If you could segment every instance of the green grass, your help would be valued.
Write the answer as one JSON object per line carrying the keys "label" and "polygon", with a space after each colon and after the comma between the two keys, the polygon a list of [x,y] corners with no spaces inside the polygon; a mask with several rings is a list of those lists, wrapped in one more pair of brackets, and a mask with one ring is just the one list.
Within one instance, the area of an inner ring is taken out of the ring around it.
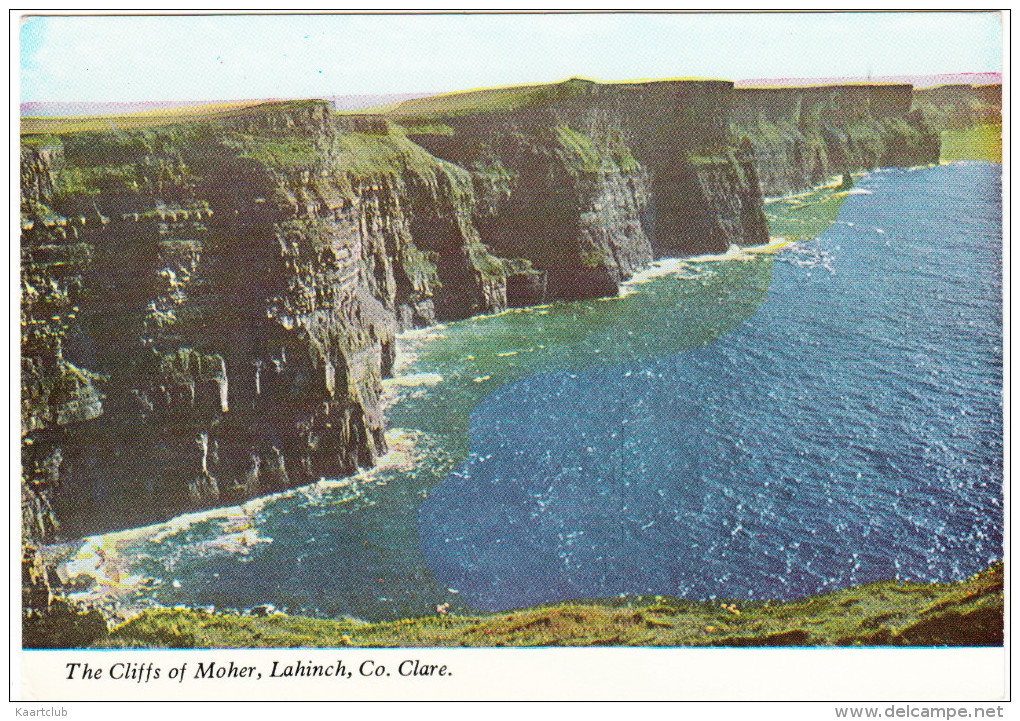
{"label": "green grass", "polygon": [[584,173],[592,173],[599,172],[603,166],[602,157],[597,147],[590,137],[565,125],[555,125],[553,130],[559,156],[565,167]]}
{"label": "green grass", "polygon": [[572,174],[588,174],[619,170],[625,172],[632,172],[638,170],[640,166],[625,143],[618,137],[618,133],[611,134],[598,143],[591,137],[566,125],[560,124],[553,127],[553,148],[565,168]]}
{"label": "green grass", "polygon": [[451,187],[470,188],[470,176],[468,172],[450,163],[440,160],[409,140],[400,129],[391,126],[389,133],[385,135],[354,133],[340,137],[335,148],[337,166],[355,174],[365,176],[376,174],[401,174],[409,170],[424,178],[438,178],[442,174],[450,183]]}
{"label": "green grass", "polygon": [[[387,106],[388,114],[395,117],[405,116],[424,119],[435,117],[468,115],[493,112],[510,112],[524,107],[544,105],[585,92],[596,83],[579,78],[572,78],[562,83],[491,88],[458,92],[405,101],[393,107]],[[367,109],[364,113],[378,109]]]}
{"label": "green grass", "polygon": [[965,130],[945,130],[940,133],[941,143],[940,162],[951,162],[963,160],[972,160],[998,162],[1002,163],[1002,127],[998,124],[988,124]]}
{"label": "green grass", "polygon": [[24,135],[21,139],[21,144],[24,146],[39,149],[52,148],[50,147],[58,148],[62,145],[59,136],[48,134],[41,134],[39,135]]}
{"label": "green grass", "polygon": [[452,136],[456,133],[451,126],[440,123],[428,123],[416,124],[409,122],[406,124],[401,123],[408,134],[425,135]]}
{"label": "green grass", "polygon": [[290,170],[313,168],[321,163],[321,154],[312,140],[296,138],[283,141],[261,139],[250,142],[240,157],[248,158],[267,166]]}
{"label": "green grass", "polygon": [[380,623],[366,623],[350,619],[328,620],[282,615],[259,617],[216,615],[196,610],[151,610],[119,626],[99,645],[185,648],[451,646],[582,646],[605,645],[670,646],[805,646],[910,645],[918,646],[1001,645],[1003,640],[1003,567],[1001,562],[968,580],[953,584],[878,582],[786,603],[696,602],[661,596],[571,602],[481,616],[440,615]]}
{"label": "green grass", "polygon": [[171,108],[158,108],[148,111],[118,115],[71,116],[51,117],[27,116],[20,119],[20,130],[22,135],[59,135],[90,131],[94,132],[123,131],[160,127],[173,124],[201,122],[212,120],[233,118],[238,116],[285,111],[325,103],[320,100],[293,100],[274,102],[244,101],[214,104],[208,104]]}
{"label": "green grass", "polygon": [[252,107],[256,101],[162,109],[121,115],[72,116],[56,117],[21,117],[21,135],[54,134],[61,134],[91,131],[105,132],[115,128],[120,131],[157,127],[184,122],[193,122],[231,116],[239,110]]}

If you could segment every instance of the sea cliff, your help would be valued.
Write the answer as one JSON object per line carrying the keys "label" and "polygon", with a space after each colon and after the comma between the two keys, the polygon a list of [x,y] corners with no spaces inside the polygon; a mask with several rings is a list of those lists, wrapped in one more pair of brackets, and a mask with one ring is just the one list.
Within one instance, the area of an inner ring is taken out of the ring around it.
{"label": "sea cliff", "polygon": [[128,133],[85,133],[33,139],[23,147],[22,306],[23,414],[26,529],[83,534],[245,498],[367,468],[385,448],[379,400],[382,379],[391,372],[397,328],[505,308],[508,264],[487,252],[470,221],[472,190],[467,172],[428,155],[385,121],[334,118],[324,102],[276,105],[213,123]]}
{"label": "sea cliff", "polygon": [[26,538],[74,537],[168,518],[184,511],[226,504],[370,467],[386,447],[379,394],[394,365],[394,335],[404,329],[553,300],[615,295],[621,283],[656,257],[713,253],[769,240],[761,197],[810,186],[831,174],[938,160],[938,137],[911,106],[909,85],[743,90],[726,81],[667,81],[608,85],[575,79],[557,85],[480,91],[409,101],[387,111],[337,115],[324,100],[275,103],[131,130],[99,129],[23,135],[21,152],[22,508]]}
{"label": "sea cliff", "polygon": [[762,191],[767,196],[776,196],[816,185],[832,175],[871,170],[878,167],[918,165],[939,162],[939,134],[925,122],[920,111],[911,110],[912,89],[910,85],[876,84],[804,87],[740,88],[735,91],[731,127],[733,134],[751,147],[758,167]]}

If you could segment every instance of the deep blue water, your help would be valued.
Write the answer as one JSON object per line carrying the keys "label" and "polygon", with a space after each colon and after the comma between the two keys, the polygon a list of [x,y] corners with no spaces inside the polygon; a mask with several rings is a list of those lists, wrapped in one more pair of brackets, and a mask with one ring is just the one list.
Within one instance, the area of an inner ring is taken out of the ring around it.
{"label": "deep blue water", "polygon": [[563,599],[651,593],[703,599],[719,597],[788,599],[877,579],[952,580],[976,572],[1002,556],[1002,417],[1000,165],[967,163],[925,169],[884,171],[868,177],[859,187],[873,192],[849,197],[836,224],[819,239],[785,252],[774,266],[766,300],[751,317],[709,345],[635,363],[533,374],[494,391],[470,415],[470,458],[431,491],[417,514],[422,548],[432,574],[470,606],[492,611]]}
{"label": "deep blue water", "polygon": [[798,244],[776,256],[698,264],[685,275],[654,278],[627,298],[569,303],[451,324],[425,344],[407,372],[442,376],[437,384],[405,388],[387,415],[388,426],[419,431],[419,459],[413,470],[389,470],[340,489],[313,488],[263,504],[250,520],[264,543],[240,550],[223,545],[231,524],[213,518],[139,545],[137,570],[164,581],[152,595],[162,603],[244,608],[267,602],[298,612],[382,619],[434,613],[436,604],[450,602],[454,610],[495,610],[560,600],[632,594],[787,599],[877,579],[960,580],[1002,557],[1001,165],[963,163],[924,169],[882,171],[867,176],[844,205],[838,222],[818,240]]}

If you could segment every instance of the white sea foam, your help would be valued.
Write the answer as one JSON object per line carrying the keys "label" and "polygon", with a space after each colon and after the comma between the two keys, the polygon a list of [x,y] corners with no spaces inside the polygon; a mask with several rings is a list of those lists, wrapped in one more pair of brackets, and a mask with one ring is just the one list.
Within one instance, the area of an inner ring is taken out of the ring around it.
{"label": "white sea foam", "polygon": [[181,553],[202,555],[219,554],[247,555],[259,545],[272,543],[273,539],[261,534],[256,524],[258,514],[268,503],[300,495],[312,503],[321,502],[325,490],[349,487],[355,492],[349,500],[358,497],[358,483],[381,483],[380,474],[392,470],[407,470],[413,467],[418,455],[415,450],[420,433],[413,430],[394,428],[384,433],[389,451],[378,458],[374,467],[343,479],[321,479],[315,483],[248,500],[239,505],[209,509],[177,516],[164,522],[90,536],[76,543],[50,546],[41,549],[45,557],[56,565],[57,574],[64,582],[83,575],[94,579],[94,584],[89,590],[73,594],[72,601],[95,604],[110,598],[120,602],[120,618],[127,618],[154,604],[149,600],[137,601],[134,596],[151,580],[146,576],[130,572],[134,562],[152,553],[150,544],[158,544],[203,522],[217,524],[212,536],[183,546],[165,560],[170,568]]}
{"label": "white sea foam", "polygon": [[415,328],[406,330],[398,334],[398,338],[409,340],[422,339],[427,339],[440,333],[447,328],[444,324],[438,324],[421,328]]}
{"label": "white sea foam", "polygon": [[[650,266],[640,271],[625,282],[621,283],[619,295],[616,297],[623,298],[636,292],[635,286],[648,282],[656,278],[673,275],[691,279],[705,277],[711,274],[711,271],[700,270],[692,264],[696,259],[667,258],[653,262]],[[614,298],[610,297],[601,300],[611,300]]]}
{"label": "white sea foam", "polygon": [[432,372],[427,373],[415,373],[397,376],[382,380],[383,389],[394,387],[407,387],[430,386],[440,383],[443,379],[442,375]]}

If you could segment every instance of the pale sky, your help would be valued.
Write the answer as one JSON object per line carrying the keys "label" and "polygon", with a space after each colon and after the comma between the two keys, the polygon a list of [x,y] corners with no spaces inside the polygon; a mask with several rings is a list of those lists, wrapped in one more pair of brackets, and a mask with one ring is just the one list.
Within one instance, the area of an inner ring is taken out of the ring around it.
{"label": "pale sky", "polygon": [[999,13],[648,14],[518,15],[310,15],[27,17],[21,23],[21,101],[185,101],[449,91],[506,84],[553,82],[577,75],[605,81],[671,77],[754,78],[866,76],[1002,71],[1002,34]]}

